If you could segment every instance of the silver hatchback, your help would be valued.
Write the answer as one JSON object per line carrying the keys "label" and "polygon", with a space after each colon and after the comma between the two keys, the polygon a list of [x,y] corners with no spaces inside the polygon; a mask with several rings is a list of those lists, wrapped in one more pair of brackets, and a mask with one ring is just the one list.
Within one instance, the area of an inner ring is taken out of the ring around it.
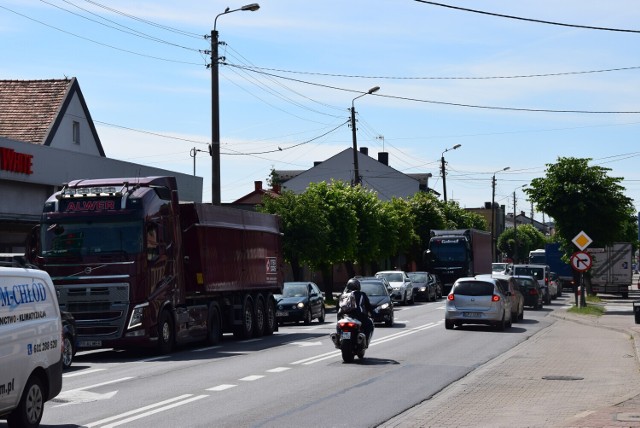
{"label": "silver hatchback", "polygon": [[445,306],[445,328],[449,329],[466,324],[478,324],[491,325],[502,331],[512,325],[512,311],[509,291],[503,292],[496,279],[487,277],[467,277],[458,279],[454,284],[447,298]]}

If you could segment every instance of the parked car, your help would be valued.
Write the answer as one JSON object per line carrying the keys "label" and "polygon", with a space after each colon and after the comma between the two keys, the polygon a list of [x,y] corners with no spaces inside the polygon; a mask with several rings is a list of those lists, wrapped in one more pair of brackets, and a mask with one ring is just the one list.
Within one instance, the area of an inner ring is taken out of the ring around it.
{"label": "parked car", "polygon": [[394,304],[389,293],[392,289],[390,285],[385,278],[367,277],[359,278],[361,286],[361,291],[365,293],[368,297],[372,306],[375,308],[372,319],[374,323],[384,323],[387,327],[392,327],[394,323]]}
{"label": "parked car", "polygon": [[407,273],[412,283],[414,300],[435,301],[437,297],[437,285],[434,280],[428,272],[409,272]]}
{"label": "parked car", "polygon": [[524,296],[515,280],[510,275],[494,274],[491,276],[498,280],[500,286],[502,287],[503,291],[509,291],[511,294],[510,298],[512,311],[512,318],[515,323],[524,319]]}
{"label": "parked car", "polygon": [[502,331],[512,326],[512,311],[509,291],[503,291],[497,280],[488,276],[481,277],[463,277],[455,281],[445,303],[445,329],[451,329],[455,326],[459,327],[465,324],[482,324],[492,326]]}
{"label": "parked car", "polygon": [[544,301],[544,291],[536,279],[530,276],[514,276],[512,277],[516,282],[524,297],[524,304],[535,309],[539,309],[543,307]]}
{"label": "parked car", "polygon": [[77,345],[76,322],[72,314],[66,311],[61,311],[61,315],[63,331],[63,368],[67,369],[71,366],[77,350]]}
{"label": "parked car", "polygon": [[317,285],[313,282],[285,282],[283,285],[283,291],[282,295],[277,296],[276,305],[276,318],[279,324],[286,322],[297,322],[302,321],[306,325],[310,324],[313,319],[318,319],[318,323],[323,323],[325,319],[325,306],[324,297]]}
{"label": "parked car", "polygon": [[553,296],[557,293],[557,289],[550,289],[549,278],[550,269],[548,265],[524,264],[510,265],[507,273],[516,276],[520,276],[522,275],[534,277],[542,287],[544,292],[544,302],[549,305]]}
{"label": "parked car", "polygon": [[413,289],[410,278],[405,271],[397,270],[390,271],[380,271],[375,274],[376,277],[385,277],[393,289],[391,296],[393,300],[401,303],[405,305],[414,303]]}

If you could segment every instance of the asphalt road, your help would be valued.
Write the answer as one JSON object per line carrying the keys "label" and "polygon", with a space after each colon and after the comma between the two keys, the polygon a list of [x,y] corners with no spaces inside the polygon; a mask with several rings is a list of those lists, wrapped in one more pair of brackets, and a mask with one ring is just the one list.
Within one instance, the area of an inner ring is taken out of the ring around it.
{"label": "asphalt road", "polygon": [[46,403],[42,427],[106,427],[127,426],[160,428],[181,426],[198,427],[366,427],[379,425],[428,398],[481,365],[503,353],[555,321],[547,314],[570,298],[566,294],[540,311],[525,310],[525,319],[503,333],[483,326],[470,326],[463,329],[445,330],[443,323],[443,301],[396,307],[395,327],[376,326],[373,341],[363,360],[350,364],[343,364],[339,351],[333,347],[328,335],[335,329],[335,313],[329,313],[323,325],[315,321],[309,327],[299,324],[285,325],[273,336],[247,341],[236,341],[230,336],[218,347],[195,347],[183,348],[168,356],[158,357],[132,352],[108,350],[77,354],[73,367],[64,373],[63,392],[52,402]]}

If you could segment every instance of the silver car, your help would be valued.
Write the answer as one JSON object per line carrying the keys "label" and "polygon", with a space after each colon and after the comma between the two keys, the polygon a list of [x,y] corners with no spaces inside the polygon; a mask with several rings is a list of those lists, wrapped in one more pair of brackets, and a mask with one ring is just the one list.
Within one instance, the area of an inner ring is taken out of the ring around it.
{"label": "silver car", "polygon": [[409,277],[405,271],[395,270],[391,271],[380,271],[375,274],[376,277],[385,277],[393,289],[391,296],[393,300],[405,305],[414,303],[413,285]]}
{"label": "silver car", "polygon": [[460,278],[454,283],[445,303],[445,328],[449,329],[466,324],[483,324],[493,326],[502,331],[506,328],[510,328],[512,323],[512,313],[510,295],[510,291],[503,291],[495,278],[485,277],[470,277]]}

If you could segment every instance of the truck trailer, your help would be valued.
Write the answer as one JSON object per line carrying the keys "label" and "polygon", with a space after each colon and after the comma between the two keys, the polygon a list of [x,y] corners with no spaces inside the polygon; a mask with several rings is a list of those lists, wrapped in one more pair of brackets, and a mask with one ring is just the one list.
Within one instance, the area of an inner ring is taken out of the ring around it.
{"label": "truck trailer", "polygon": [[590,272],[592,292],[597,293],[604,293],[619,294],[624,298],[628,298],[629,288],[632,282],[632,265],[633,249],[631,243],[613,243],[612,245],[604,248],[586,248],[592,259],[592,264]]}
{"label": "truck trailer", "polygon": [[77,180],[68,183],[45,202],[39,227],[34,228],[27,247],[27,259],[49,273],[55,285],[61,309],[72,313],[77,323],[78,349],[155,347],[159,353],[170,353],[175,345],[199,341],[216,345],[227,331],[242,339],[272,334],[277,328],[274,294],[281,293],[283,281],[280,222],[278,216],[202,203],[179,203],[176,177],[148,177]]}
{"label": "truck trailer", "polygon": [[443,294],[448,294],[453,284],[458,278],[474,276],[480,274],[491,274],[492,253],[491,248],[491,233],[475,229],[459,229],[457,230],[431,230],[428,248],[425,252],[425,263],[429,271],[440,276],[443,288]]}

